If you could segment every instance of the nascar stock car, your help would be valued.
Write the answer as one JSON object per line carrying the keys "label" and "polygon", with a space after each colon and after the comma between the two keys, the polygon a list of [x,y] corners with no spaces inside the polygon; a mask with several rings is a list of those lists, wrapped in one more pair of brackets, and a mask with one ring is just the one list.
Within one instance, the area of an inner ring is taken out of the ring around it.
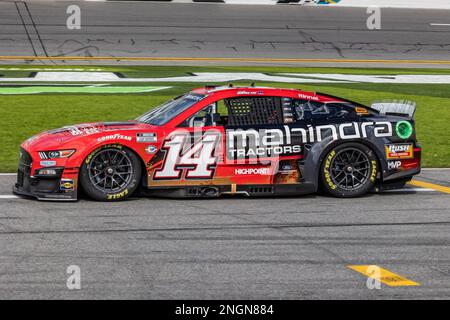
{"label": "nascar stock car", "polygon": [[329,95],[298,90],[260,87],[230,87],[205,86],[178,97],[130,121],[90,123],[64,127],[35,135],[21,144],[17,183],[13,189],[15,193],[43,200],[77,200],[81,190],[94,200],[107,201],[122,200],[135,193],[171,197],[217,197],[224,194],[241,194],[249,196],[296,195],[311,193],[321,190],[335,197],[357,197],[373,189],[401,187],[420,171],[421,149],[416,140],[414,125],[415,103],[395,102],[375,103],[370,107]]}

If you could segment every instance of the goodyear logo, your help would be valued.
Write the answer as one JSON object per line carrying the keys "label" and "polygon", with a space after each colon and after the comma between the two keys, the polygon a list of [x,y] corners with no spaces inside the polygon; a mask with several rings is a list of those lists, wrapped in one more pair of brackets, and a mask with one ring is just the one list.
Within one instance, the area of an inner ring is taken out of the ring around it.
{"label": "goodyear logo", "polygon": [[336,185],[333,182],[330,175],[330,170],[331,162],[336,153],[334,150],[328,155],[328,156],[325,163],[324,170],[325,179],[329,186],[332,190],[336,189]]}

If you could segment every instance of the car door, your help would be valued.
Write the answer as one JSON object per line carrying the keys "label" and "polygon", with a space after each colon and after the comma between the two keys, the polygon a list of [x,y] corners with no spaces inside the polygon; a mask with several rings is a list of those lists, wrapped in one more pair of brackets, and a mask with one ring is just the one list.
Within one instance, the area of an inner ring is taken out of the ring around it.
{"label": "car door", "polygon": [[216,184],[222,183],[217,176],[217,169],[220,163],[223,162],[224,128],[219,122],[216,103],[212,103],[183,121],[169,136],[164,142],[163,148],[164,154],[164,158],[161,165],[153,172],[151,186],[186,186]]}
{"label": "car door", "polygon": [[224,175],[228,175],[232,184],[263,185],[272,184],[275,176],[278,170],[279,158],[282,153],[279,152],[285,142],[285,136],[283,122],[283,114],[282,101],[281,97],[265,96],[241,96],[224,100],[228,111],[228,120],[225,126],[225,159],[223,167],[221,171]]}

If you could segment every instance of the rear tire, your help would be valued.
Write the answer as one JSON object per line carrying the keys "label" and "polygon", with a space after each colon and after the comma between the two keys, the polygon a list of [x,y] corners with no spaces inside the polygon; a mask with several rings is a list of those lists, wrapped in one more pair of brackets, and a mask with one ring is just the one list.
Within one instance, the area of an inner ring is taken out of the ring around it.
{"label": "rear tire", "polygon": [[371,190],[374,186],[378,172],[378,168],[377,157],[371,149],[364,145],[356,143],[346,143],[337,146],[328,152],[322,163],[320,170],[321,184],[325,192],[335,197],[348,198],[361,196]]}
{"label": "rear tire", "polygon": [[85,192],[90,198],[100,201],[113,201],[124,200],[134,193],[139,184],[141,173],[141,165],[137,156],[130,150],[119,145],[107,145],[96,149],[90,153],[83,163],[81,167],[79,180]]}

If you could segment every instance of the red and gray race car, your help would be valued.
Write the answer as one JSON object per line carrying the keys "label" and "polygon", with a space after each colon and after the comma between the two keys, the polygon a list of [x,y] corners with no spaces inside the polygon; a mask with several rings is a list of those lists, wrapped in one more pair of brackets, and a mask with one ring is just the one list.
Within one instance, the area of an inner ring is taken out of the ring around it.
{"label": "red and gray race car", "polygon": [[95,200],[107,201],[122,200],[136,193],[170,197],[216,197],[226,194],[240,194],[251,196],[298,195],[312,193],[321,190],[335,197],[357,197],[373,189],[402,187],[414,175],[420,172],[421,149],[416,140],[413,117],[416,105],[406,102],[375,103],[370,107],[329,95],[298,90],[260,87],[223,87],[207,86],[178,97],[131,121],[90,123],[64,127],[35,135],[21,145],[17,184],[13,187],[15,193],[34,197],[41,200],[77,200],[80,190]]}

